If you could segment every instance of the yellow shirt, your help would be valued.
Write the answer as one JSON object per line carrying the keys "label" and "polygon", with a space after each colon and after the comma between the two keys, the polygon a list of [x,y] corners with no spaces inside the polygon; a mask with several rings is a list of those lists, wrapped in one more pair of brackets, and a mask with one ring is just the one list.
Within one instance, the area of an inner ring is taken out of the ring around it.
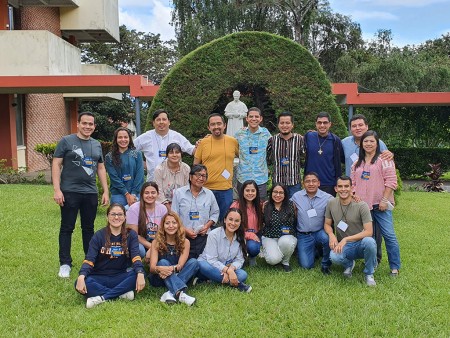
{"label": "yellow shirt", "polygon": [[234,158],[239,156],[239,149],[237,140],[230,136],[224,134],[222,139],[216,139],[212,136],[202,140],[199,144],[194,157],[207,167],[208,173],[208,179],[205,185],[208,189],[215,190],[227,190],[232,188],[233,170],[233,164]]}

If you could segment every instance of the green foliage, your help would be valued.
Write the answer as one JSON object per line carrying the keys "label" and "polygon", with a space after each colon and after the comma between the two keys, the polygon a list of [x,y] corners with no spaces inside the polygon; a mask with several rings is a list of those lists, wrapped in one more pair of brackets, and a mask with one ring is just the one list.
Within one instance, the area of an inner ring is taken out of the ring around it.
{"label": "green foliage", "polygon": [[397,183],[397,188],[394,192],[394,200],[397,207],[400,199],[400,196],[403,190],[403,182],[400,173],[398,169],[396,169]]}
{"label": "green foliage", "polygon": [[[45,337],[118,337],[141,336],[172,337],[323,337],[449,337],[447,296],[449,263],[445,258],[441,264],[436,264],[436,258],[448,251],[449,237],[444,234],[444,226],[450,217],[450,209],[442,207],[450,203],[450,194],[429,194],[417,192],[405,192],[402,196],[402,203],[393,210],[396,234],[401,247],[402,269],[398,279],[390,278],[385,251],[382,263],[375,272],[376,288],[367,288],[363,282],[363,263],[358,260],[351,279],[347,280],[342,277],[343,268],[333,265],[331,276],[323,276],[320,270],[320,260],[316,261],[316,267],[310,270],[300,269],[292,256],[293,273],[288,274],[266,264],[259,258],[257,267],[246,268],[253,291],[249,294],[242,294],[231,288],[210,284],[193,287],[189,285],[188,293],[197,298],[197,305],[191,308],[179,304],[169,307],[158,300],[165,289],[147,286],[132,302],[124,300],[110,301],[90,310],[86,310],[84,298],[74,290],[74,282],[84,256],[82,245],[80,223],[76,225],[72,240],[73,267],[70,280],[58,279],[58,236],[61,211],[52,199],[53,193],[51,186],[10,185],[1,187],[1,191],[11,199],[0,206],[2,233],[0,239],[2,275],[0,275],[2,316],[2,337]],[[95,223],[96,230],[102,228],[106,222],[104,210],[99,210]],[[142,314],[151,314],[153,320],[145,325]],[[112,319],[112,313],[118,313],[127,321]]]}
{"label": "green foliage", "polygon": [[7,159],[0,159],[0,184],[33,184],[38,185],[47,184],[45,177],[45,173],[41,172],[31,178],[27,178],[24,171],[20,169],[15,169],[11,167],[5,165]]}
{"label": "green foliage", "polygon": [[425,173],[429,168],[429,163],[441,163],[441,167],[444,172],[450,170],[450,148],[389,148],[394,154],[394,158],[396,165],[402,176],[402,178],[411,178],[424,177]]}
{"label": "green foliage", "polygon": [[424,189],[428,192],[443,192],[444,190],[442,177],[444,173],[441,167],[441,163],[434,164],[430,163],[429,165],[431,169],[431,171],[424,174],[432,181],[426,182],[423,185]]}
{"label": "green foliage", "polygon": [[56,143],[52,143],[38,144],[36,145],[34,150],[39,153],[47,159],[51,167],[54,152],[56,148],[57,143],[55,142]]}
{"label": "green foliage", "polygon": [[[241,99],[249,106],[258,106],[263,112],[265,124],[272,132],[276,123],[276,116],[284,110],[291,111],[295,116],[295,130],[302,133],[313,128],[315,115],[321,111],[328,111],[332,116],[334,132],[341,136],[345,135],[345,126],[331,91],[330,84],[319,64],[306,49],[290,40],[269,33],[255,32],[242,32],[229,35],[204,45],[186,56],[175,65],[162,83],[158,92],[152,102],[150,112],[160,108],[168,109],[172,116],[172,127],[180,131],[193,142],[207,132],[207,116],[212,112],[223,112],[227,103],[232,100],[232,92],[235,88],[241,91]],[[152,127],[147,121],[147,128]]]}

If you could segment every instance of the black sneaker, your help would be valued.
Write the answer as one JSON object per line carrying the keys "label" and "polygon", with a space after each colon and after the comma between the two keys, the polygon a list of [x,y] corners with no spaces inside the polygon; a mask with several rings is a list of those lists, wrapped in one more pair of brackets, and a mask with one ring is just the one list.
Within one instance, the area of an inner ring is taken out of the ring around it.
{"label": "black sneaker", "polygon": [[286,264],[282,264],[282,266],[285,272],[288,273],[292,272],[292,268],[288,265]]}
{"label": "black sneaker", "polygon": [[239,291],[248,293],[251,292],[252,288],[250,285],[245,284],[241,282],[239,282],[238,287]]}
{"label": "black sneaker", "polygon": [[329,267],[323,267],[322,266],[321,271],[324,275],[330,275],[332,273]]}

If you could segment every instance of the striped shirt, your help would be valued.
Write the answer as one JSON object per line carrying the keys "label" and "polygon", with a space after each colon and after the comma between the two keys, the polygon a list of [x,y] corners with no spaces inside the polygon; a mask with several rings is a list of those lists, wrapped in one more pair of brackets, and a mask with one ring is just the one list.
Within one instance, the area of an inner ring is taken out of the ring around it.
{"label": "striped shirt", "polygon": [[267,161],[268,165],[273,164],[273,174],[272,181],[278,183],[288,186],[299,184],[301,181],[301,172],[300,174],[301,166],[300,157],[304,152],[304,144],[302,135],[293,132],[291,139],[286,140],[279,134],[273,136],[269,139],[267,147]]}

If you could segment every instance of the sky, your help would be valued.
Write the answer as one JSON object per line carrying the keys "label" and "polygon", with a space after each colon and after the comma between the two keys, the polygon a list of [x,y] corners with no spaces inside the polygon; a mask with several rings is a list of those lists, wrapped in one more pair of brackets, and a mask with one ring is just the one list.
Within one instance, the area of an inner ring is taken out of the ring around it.
{"label": "sky", "polygon": [[[336,12],[350,16],[352,20],[360,24],[364,40],[371,40],[378,29],[391,29],[393,38],[393,43],[400,47],[407,45],[419,44],[428,40],[438,38],[444,34],[450,32],[450,0],[329,0],[332,10]],[[144,32],[149,32],[160,35],[163,40],[175,39],[174,28],[170,25],[171,15],[171,0],[119,0],[119,18],[120,24],[124,24],[129,28]]]}

